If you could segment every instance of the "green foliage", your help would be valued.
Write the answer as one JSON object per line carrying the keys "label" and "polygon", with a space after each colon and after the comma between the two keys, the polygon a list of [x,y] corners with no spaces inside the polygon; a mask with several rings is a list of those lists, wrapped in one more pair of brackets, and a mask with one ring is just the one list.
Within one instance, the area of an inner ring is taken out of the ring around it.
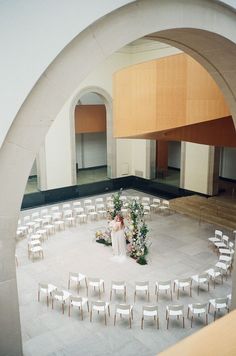
{"label": "green foliage", "polygon": [[136,262],[141,265],[146,265],[147,263],[146,257],[144,256],[142,256],[138,258]]}

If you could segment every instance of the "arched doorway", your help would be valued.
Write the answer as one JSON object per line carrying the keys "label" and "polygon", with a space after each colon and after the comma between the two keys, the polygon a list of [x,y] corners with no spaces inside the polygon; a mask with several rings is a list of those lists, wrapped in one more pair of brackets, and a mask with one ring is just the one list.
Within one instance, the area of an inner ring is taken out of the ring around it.
{"label": "arched doorway", "polygon": [[[231,110],[232,116],[236,121],[236,70],[235,66],[236,48],[234,41],[236,32],[234,11],[218,3],[210,1],[202,2],[190,2],[186,7],[186,1],[179,1],[176,7],[176,1],[157,1],[147,0],[132,3],[104,17],[75,38],[58,56],[48,68],[34,87],[19,111],[10,129],[0,152],[1,175],[0,180],[0,190],[1,198],[0,211],[2,254],[1,258],[4,269],[1,286],[4,305],[6,306],[4,314],[0,318],[5,327],[0,342],[6,354],[21,354],[21,342],[17,295],[16,276],[14,261],[14,241],[18,215],[27,179],[37,152],[51,124],[65,101],[77,87],[81,80],[96,64],[121,47],[138,38],[155,33],[151,37],[161,41],[169,43],[191,55],[204,66],[213,77],[223,92]],[[18,180],[16,186],[14,172],[18,172]],[[233,303],[235,307],[235,297],[233,293]],[[45,106],[45,100],[51,104]],[[66,79],[64,73],[67,73]],[[11,298],[9,303],[9,294]]]}

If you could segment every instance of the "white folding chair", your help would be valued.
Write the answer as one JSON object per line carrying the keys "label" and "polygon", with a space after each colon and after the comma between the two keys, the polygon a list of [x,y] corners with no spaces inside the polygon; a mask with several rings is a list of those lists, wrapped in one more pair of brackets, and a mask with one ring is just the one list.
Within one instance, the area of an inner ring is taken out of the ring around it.
{"label": "white folding chair", "polygon": [[197,290],[199,296],[200,286],[200,285],[207,284],[208,288],[208,292],[209,290],[209,274],[206,272],[201,274],[195,275],[194,275],[191,277],[193,282],[194,281],[197,285]]}
{"label": "white folding chair", "polygon": [[142,311],[141,328],[142,329],[143,329],[144,319],[146,317],[153,317],[156,322],[156,326],[158,330],[159,328],[159,321],[158,310],[158,306],[156,305],[151,305],[149,306],[143,306]]}
{"label": "white folding chair", "polygon": [[188,319],[190,315],[191,312],[191,327],[192,329],[193,318],[196,314],[199,318],[201,316],[199,315],[205,314],[206,322],[206,326],[208,323],[208,311],[207,309],[208,303],[193,303],[188,305]]}
{"label": "white folding chair", "polygon": [[49,298],[51,298],[52,294],[52,292],[56,290],[57,288],[56,286],[52,284],[40,283],[38,285],[38,301],[40,301],[41,293],[42,293],[46,294],[47,302],[47,306],[49,306]]}
{"label": "white folding chair", "polygon": [[100,301],[93,301],[91,302],[90,317],[90,322],[92,322],[92,319],[93,311],[97,311],[98,313],[102,312],[104,313],[105,321],[105,325],[107,325],[107,318],[106,316],[108,311],[108,315],[110,316],[110,307],[108,302]]}
{"label": "white folding chair", "polygon": [[189,295],[192,296],[192,279],[190,278],[180,278],[182,279],[178,279],[174,280],[174,288],[173,286],[174,293],[177,287],[177,299],[179,299],[180,291],[181,287],[182,288],[183,292],[185,288],[189,288]]}
{"label": "white folding chair", "polygon": [[86,289],[88,288],[87,281],[87,279],[85,275],[81,273],[73,272],[69,272],[68,285],[68,289],[70,289],[71,283],[71,282],[75,282],[76,283],[76,287],[79,294],[79,290],[80,284],[83,280],[85,283]]}
{"label": "white folding chair", "polygon": [[88,298],[81,297],[77,296],[70,296],[69,301],[69,307],[68,314],[70,317],[71,313],[71,308],[78,308],[81,314],[81,318],[83,321],[83,307],[86,303],[88,312],[89,312],[89,307]]}
{"label": "white folding chair", "polygon": [[123,293],[125,303],[126,301],[126,285],[124,281],[112,281],[111,284],[110,297],[110,301],[112,298],[112,294],[114,290],[115,294],[118,292],[119,293]]}
{"label": "white folding chair", "polygon": [[55,302],[59,302],[61,304],[62,308],[62,312],[64,315],[64,311],[66,302],[69,298],[71,294],[67,291],[65,290],[54,290],[52,293],[52,309],[54,308],[54,304]]}
{"label": "white folding chair", "polygon": [[212,306],[214,310],[214,322],[216,318],[216,313],[222,309],[226,309],[228,312],[229,313],[228,299],[227,297],[225,298],[219,298],[211,299],[210,298],[209,303],[208,311],[209,313]]}
{"label": "white folding chair", "polygon": [[147,296],[148,302],[150,297],[149,290],[149,282],[147,281],[143,281],[145,282],[135,282],[135,286],[134,299],[134,304],[135,302],[136,297],[137,293],[138,292],[145,293]]}
{"label": "white folding chair", "polygon": [[99,278],[90,278],[92,277],[88,278],[88,282],[87,295],[88,293],[89,287],[93,288],[94,292],[95,291],[97,287],[98,288],[99,298],[101,298],[101,288],[105,293],[105,289],[104,280]]}
{"label": "white folding chair", "polygon": [[116,317],[118,313],[120,316],[120,317],[124,316],[128,316],[129,323],[130,329],[131,327],[131,319],[133,319],[133,306],[128,304],[118,304],[115,306],[114,323],[114,327],[116,323]]}
{"label": "white folding chair", "polygon": [[172,285],[171,280],[167,280],[169,281],[157,281],[155,284],[155,293],[157,296],[157,302],[159,297],[159,292],[161,291],[165,291],[166,295],[169,290],[170,292],[170,296],[172,301]]}
{"label": "white folding chair", "polygon": [[181,316],[183,320],[183,328],[185,327],[184,320],[184,305],[168,305],[166,308],[166,313],[167,327],[168,330],[169,326],[169,321],[170,317],[177,317],[178,320]]}

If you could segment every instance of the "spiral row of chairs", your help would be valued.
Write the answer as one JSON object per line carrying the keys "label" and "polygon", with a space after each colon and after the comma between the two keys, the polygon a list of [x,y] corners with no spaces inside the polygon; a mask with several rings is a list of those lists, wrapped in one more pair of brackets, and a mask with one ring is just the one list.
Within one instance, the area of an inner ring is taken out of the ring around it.
{"label": "spiral row of chairs", "polygon": [[[78,273],[70,272],[68,282],[68,290],[58,289],[55,285],[51,284],[39,283],[38,288],[38,302],[41,298],[41,293],[46,295],[48,307],[51,300],[52,310],[56,302],[60,303],[62,307],[62,312],[64,315],[65,306],[68,305],[68,315],[70,316],[73,309],[78,309],[83,320],[85,306],[90,315],[90,321],[92,322],[94,312],[103,313],[104,317],[105,325],[107,324],[107,316],[111,316],[110,305],[112,300],[116,294],[121,294],[123,298],[124,303],[115,304],[114,313],[114,326],[116,323],[117,316],[128,316],[129,325],[130,329],[132,323],[134,306],[137,296],[141,293],[145,294],[149,303],[150,299],[150,290],[149,281],[135,282],[134,295],[134,304],[126,304],[127,292],[127,287],[125,281],[112,281],[110,291],[110,301],[105,301],[101,300],[102,295],[105,291],[105,284],[103,279],[97,278],[87,278],[83,273]],[[162,292],[168,293],[172,302],[174,292],[178,301],[180,297],[180,291],[189,288],[189,295],[192,296],[193,283],[197,286],[197,293],[199,294],[201,284],[206,284],[209,291],[212,274],[206,273],[197,275],[187,278],[183,278],[174,280],[173,289],[171,280],[167,281],[159,281],[155,282],[155,291],[156,301],[159,302],[159,297]],[[208,315],[210,311],[214,310],[214,319],[215,321],[217,312],[224,309],[229,313],[231,298],[231,294],[224,297],[211,299],[206,302],[189,303],[187,307],[187,318],[191,318],[191,328],[195,316],[199,317],[205,315],[205,323],[208,324]],[[172,317],[181,318],[185,328],[185,308],[184,304],[175,303],[166,306],[166,314],[167,330],[169,327],[169,322]],[[141,328],[143,328],[145,318],[149,317],[153,317],[157,328],[159,328],[159,321],[158,304],[146,305],[142,306]],[[91,289],[98,292],[99,300],[89,302],[88,297]],[[78,296],[80,288],[82,282],[86,289],[86,297]],[[75,283],[77,292],[76,296],[69,291],[71,288],[71,283]],[[214,281],[214,289],[215,287],[215,279]]]}
{"label": "spiral row of chairs", "polygon": [[[44,258],[43,246],[43,242],[58,231],[63,230],[67,227],[73,227],[77,225],[77,223],[87,223],[88,220],[93,221],[107,218],[107,210],[111,210],[114,208],[112,196],[105,197],[107,198],[85,199],[83,202],[79,201],[75,201],[71,203],[65,203],[61,205],[56,205],[49,208],[43,208],[39,211],[25,216],[18,220],[18,227],[16,233],[16,238],[22,238],[27,237],[28,243],[28,258],[34,261],[35,257]],[[125,217],[128,210],[127,207],[132,200],[141,201],[144,207],[144,216],[151,218],[151,212],[164,211],[169,211],[169,201],[156,198],[150,199],[149,197],[129,196],[122,195],[121,200],[123,201],[122,212]],[[16,255],[16,260],[18,265],[18,260]]]}

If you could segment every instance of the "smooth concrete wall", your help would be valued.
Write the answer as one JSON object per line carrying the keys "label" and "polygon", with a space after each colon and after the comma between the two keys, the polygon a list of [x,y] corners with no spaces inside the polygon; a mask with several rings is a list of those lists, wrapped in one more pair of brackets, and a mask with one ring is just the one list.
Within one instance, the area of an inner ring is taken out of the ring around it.
{"label": "smooth concrete wall", "polygon": [[78,168],[88,168],[100,166],[103,166],[107,164],[107,156],[106,133],[87,133],[83,134],[76,134],[76,163],[78,164]]}
{"label": "smooth concrete wall", "polygon": [[174,141],[170,141],[168,145],[168,166],[171,167],[175,168],[180,169],[181,151],[181,142]]}
{"label": "smooth concrete wall", "polygon": [[72,184],[72,170],[71,163],[72,165],[71,144],[71,137],[70,126],[68,123],[68,115],[66,111],[62,110],[55,120],[48,133],[46,137],[45,144],[45,163],[46,189],[40,189],[42,190],[46,190],[69,186],[73,185]]}
{"label": "smooth concrete wall", "polygon": [[188,190],[205,194],[208,194],[208,182],[209,160],[209,154],[210,146],[186,142],[185,147],[185,156],[184,179],[184,184],[183,188]]}
{"label": "smooth concrete wall", "polygon": [[232,179],[236,180],[236,148],[230,148],[224,147],[221,152],[220,171],[220,176],[224,178]]}

